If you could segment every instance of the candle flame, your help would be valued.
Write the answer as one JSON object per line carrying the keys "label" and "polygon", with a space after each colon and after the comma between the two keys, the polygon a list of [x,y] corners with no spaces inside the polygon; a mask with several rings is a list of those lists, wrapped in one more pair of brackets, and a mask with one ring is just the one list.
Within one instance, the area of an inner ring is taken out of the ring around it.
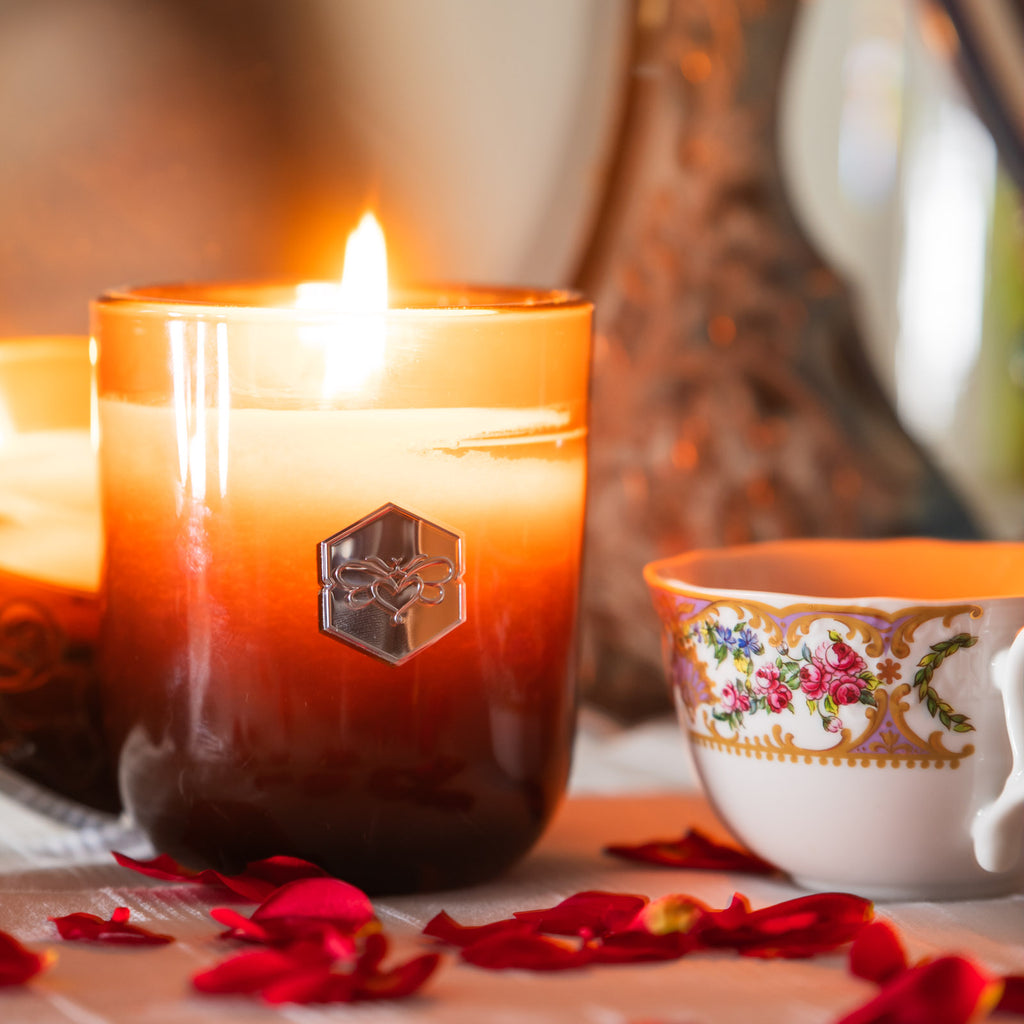
{"label": "candle flame", "polygon": [[367,211],[347,240],[341,283],[340,300],[341,308],[348,312],[379,313],[388,309],[388,282],[386,245],[383,230],[372,212]]}
{"label": "candle flame", "polygon": [[382,228],[372,213],[367,211],[347,240],[341,283],[307,282],[299,284],[296,295],[296,306],[300,309],[329,311],[344,314],[336,324],[307,326],[300,329],[300,336],[308,343],[324,350],[322,393],[325,399],[363,391],[369,382],[384,367],[387,342],[388,283],[386,245]]}

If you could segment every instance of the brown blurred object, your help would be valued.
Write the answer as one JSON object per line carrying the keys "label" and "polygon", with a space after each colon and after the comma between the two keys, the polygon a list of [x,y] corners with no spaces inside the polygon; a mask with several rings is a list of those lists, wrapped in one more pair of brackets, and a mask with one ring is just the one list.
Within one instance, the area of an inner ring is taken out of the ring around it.
{"label": "brown blurred object", "polygon": [[200,279],[336,272],[344,239],[367,196],[367,171],[343,130],[325,131],[333,116],[327,42],[318,36],[317,6],[308,3],[282,4],[269,0],[163,0],[141,4],[130,0],[5,0],[0,11],[0,335],[85,331],[88,300],[108,287],[145,280]]}
{"label": "brown blurred object", "polygon": [[668,708],[656,622],[640,572],[646,561],[688,549],[791,536],[972,535],[975,531],[963,507],[901,427],[869,368],[854,319],[850,293],[809,244],[792,213],[779,168],[776,134],[779,87],[799,0],[641,0],[634,91],[617,184],[582,282],[598,307],[591,454],[591,493],[584,592],[584,697],[628,721]]}

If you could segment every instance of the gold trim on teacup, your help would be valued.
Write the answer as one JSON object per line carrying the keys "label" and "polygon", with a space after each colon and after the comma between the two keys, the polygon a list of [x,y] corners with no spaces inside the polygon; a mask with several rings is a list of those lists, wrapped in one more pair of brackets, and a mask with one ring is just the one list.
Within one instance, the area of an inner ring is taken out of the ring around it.
{"label": "gold trim on teacup", "polygon": [[[814,621],[826,618],[843,623],[847,628],[847,639],[854,640],[859,633],[868,643],[866,653],[876,658],[883,653],[885,642],[882,632],[860,617],[871,617],[893,624],[902,619],[907,619],[894,631],[890,645],[893,654],[901,658],[909,655],[911,642],[917,629],[926,622],[939,618],[947,628],[956,616],[966,615],[975,620],[985,613],[980,606],[973,604],[948,605],[942,606],[926,605],[903,607],[894,612],[867,606],[827,606],[810,603],[799,603],[777,608],[762,602],[745,599],[725,598],[712,601],[694,616],[689,614],[696,605],[694,601],[684,608],[676,605],[674,613],[668,614],[674,621],[670,629],[674,636],[681,638],[686,631],[682,628],[704,621],[718,608],[728,608],[740,615],[747,611],[750,626],[757,630],[765,630],[767,636],[776,643],[784,641],[793,646],[801,634],[806,635]],[[799,618],[793,621],[785,632],[776,620],[799,614]]]}

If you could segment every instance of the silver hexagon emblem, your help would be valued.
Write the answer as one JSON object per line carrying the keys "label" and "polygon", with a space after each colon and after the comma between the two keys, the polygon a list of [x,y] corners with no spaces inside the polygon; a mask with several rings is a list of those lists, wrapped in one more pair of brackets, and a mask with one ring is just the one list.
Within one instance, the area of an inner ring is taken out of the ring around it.
{"label": "silver hexagon emblem", "polygon": [[465,620],[463,538],[459,535],[389,502],[318,545],[320,584],[320,631],[392,664],[401,664],[451,631]]}

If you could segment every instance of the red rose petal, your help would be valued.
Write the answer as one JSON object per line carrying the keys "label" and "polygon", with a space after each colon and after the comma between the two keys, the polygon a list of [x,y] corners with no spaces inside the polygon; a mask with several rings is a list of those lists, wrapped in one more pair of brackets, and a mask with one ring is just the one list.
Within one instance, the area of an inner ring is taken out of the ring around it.
{"label": "red rose petal", "polygon": [[375,934],[368,937],[364,953],[350,964],[351,970],[340,971],[316,944],[298,943],[290,947],[242,953],[194,976],[193,985],[198,991],[208,994],[258,994],[268,1003],[321,1003],[403,998],[415,994],[441,962],[438,954],[424,954],[385,971],[379,969],[387,950],[387,941],[381,934]]}
{"label": "red rose petal", "polygon": [[394,999],[405,998],[417,992],[437,968],[441,960],[440,954],[428,953],[416,957],[388,971],[378,972],[360,977],[356,993],[356,999]]}
{"label": "red rose petal", "polygon": [[329,921],[340,930],[353,934],[376,919],[372,902],[363,891],[346,882],[330,877],[303,878],[282,886],[265,899],[252,915],[252,919],[264,923],[274,920],[308,918]]}
{"label": "red rose petal", "polygon": [[341,880],[330,878],[309,878],[289,883],[276,890],[247,918],[230,908],[213,908],[210,915],[229,928],[226,937],[276,945],[285,945],[301,939],[314,939],[331,950],[336,958],[350,957],[355,951],[355,937],[374,926],[378,926],[372,903],[363,891]]}
{"label": "red rose petal", "polygon": [[515,920],[530,924],[538,931],[557,935],[576,936],[587,938],[604,935],[618,930],[632,922],[648,902],[648,897],[600,891],[586,891],[570,896],[553,908],[518,912],[513,915]]}
{"label": "red rose petal", "polygon": [[[871,917],[874,909],[869,901],[846,893],[816,893],[752,911],[746,898],[737,893],[727,907],[716,911],[687,895],[671,895],[648,903],[644,896],[588,891],[570,897],[552,909],[518,912],[513,918],[473,927],[463,927],[442,911],[423,931],[459,947],[466,962],[493,969],[563,970],[599,963],[622,963],[674,959],[700,949],[733,949],[744,955],[762,957],[806,957],[832,949],[852,939]],[[573,936],[582,942],[568,942],[558,936]]]}
{"label": "red rose petal", "polygon": [[241,874],[230,876],[214,872],[221,884],[244,899],[256,902],[263,900],[282,887],[290,883],[306,879],[331,879],[328,872],[316,865],[300,858],[288,856],[275,856],[250,863]]}
{"label": "red rose petal", "polygon": [[297,962],[295,957],[282,950],[268,949],[243,953],[220,962],[214,966],[193,976],[193,985],[197,990],[206,994],[250,994],[259,992],[277,979],[286,977],[302,968],[301,962]]}
{"label": "red rose petal", "polygon": [[775,866],[751,853],[714,841],[698,830],[690,828],[679,839],[661,839],[633,845],[617,844],[604,847],[604,853],[630,860],[676,868],[737,872],[759,874],[777,874],[782,873]]}
{"label": "red rose petal", "polygon": [[170,881],[195,881],[199,880],[200,873],[184,868],[167,855],[163,854],[149,860],[143,861],[137,860],[115,851],[111,851],[115,861],[120,865],[152,878]]}
{"label": "red rose petal", "polygon": [[684,894],[671,894],[650,902],[637,916],[629,926],[630,930],[642,930],[656,936],[673,933],[694,934],[708,921],[716,921],[718,926],[734,927],[739,925],[749,913],[749,905],[744,897],[735,894],[729,907],[719,911],[713,911],[699,900]]}
{"label": "red rose petal", "polygon": [[62,938],[69,941],[89,941],[128,945],[163,945],[174,941],[173,936],[153,932],[143,927],[129,923],[130,910],[126,907],[117,907],[107,921],[94,914],[82,912],[51,918]]}
{"label": "red rose petal", "polygon": [[456,946],[465,946],[495,935],[526,934],[533,932],[546,932],[551,934],[589,938],[610,933],[626,926],[633,921],[649,900],[643,896],[595,891],[587,891],[572,895],[553,907],[515,912],[513,917],[479,926],[463,926],[443,911],[436,915],[424,928],[424,933]]}
{"label": "red rose petal", "polygon": [[158,880],[188,882],[225,888],[244,900],[258,903],[285,884],[302,878],[330,877],[326,871],[307,861],[295,857],[277,856],[253,862],[239,875],[226,875],[211,869],[196,871],[183,867],[165,853],[143,862],[114,851],[113,855],[118,864]]}
{"label": "red rose petal", "polygon": [[883,920],[876,920],[865,924],[854,938],[850,951],[850,970],[853,975],[882,985],[891,980],[907,968],[908,963],[900,938],[892,925]]}
{"label": "red rose petal", "polygon": [[1024,1013],[1024,975],[1010,975],[1003,978],[1003,990],[996,1008],[1000,1012],[1012,1013],[1020,1015]]}
{"label": "red rose petal", "polygon": [[349,1003],[355,1000],[355,980],[352,975],[333,972],[329,968],[321,967],[305,968],[297,967],[290,973],[277,978],[262,988],[259,992],[265,1002],[274,1005],[286,1003],[308,1004],[315,1003]]}
{"label": "red rose petal", "polygon": [[26,948],[10,934],[0,931],[0,987],[11,986],[24,983],[43,970],[52,961],[52,956],[45,954],[38,954]]}
{"label": "red rose petal", "polygon": [[987,1014],[999,1000],[1001,981],[985,973],[967,959],[956,956],[946,956],[911,968],[897,975],[872,999],[842,1017],[836,1024],[965,1024]]}
{"label": "red rose petal", "polygon": [[228,931],[222,933],[222,937],[277,947],[290,947],[299,942],[309,943],[320,949],[325,957],[332,960],[354,959],[357,948],[356,937],[343,932],[329,922],[310,918],[291,918],[270,921],[265,925],[233,913],[229,908],[216,908],[210,913],[215,919],[229,926]]}
{"label": "red rose petal", "polygon": [[461,955],[466,962],[489,969],[515,969],[541,971],[553,971],[582,968],[594,961],[590,947],[535,933],[510,932],[505,934],[495,934],[464,947]]}
{"label": "red rose petal", "polygon": [[603,964],[653,962],[679,959],[700,947],[693,935],[680,931],[672,931],[659,934],[638,930],[622,932],[606,936],[600,944],[595,944],[591,950],[591,962]]}
{"label": "red rose petal", "polygon": [[731,948],[744,955],[765,958],[804,958],[832,950],[853,939],[872,917],[873,905],[863,898],[844,893],[814,893],[737,916],[736,905],[723,912],[712,912],[701,925],[700,940],[705,946],[715,948]]}
{"label": "red rose petal", "polygon": [[478,926],[468,926],[459,924],[443,910],[427,923],[423,930],[424,934],[453,946],[464,947],[494,935],[511,934],[528,934],[536,931],[532,922],[513,919],[505,919]]}

